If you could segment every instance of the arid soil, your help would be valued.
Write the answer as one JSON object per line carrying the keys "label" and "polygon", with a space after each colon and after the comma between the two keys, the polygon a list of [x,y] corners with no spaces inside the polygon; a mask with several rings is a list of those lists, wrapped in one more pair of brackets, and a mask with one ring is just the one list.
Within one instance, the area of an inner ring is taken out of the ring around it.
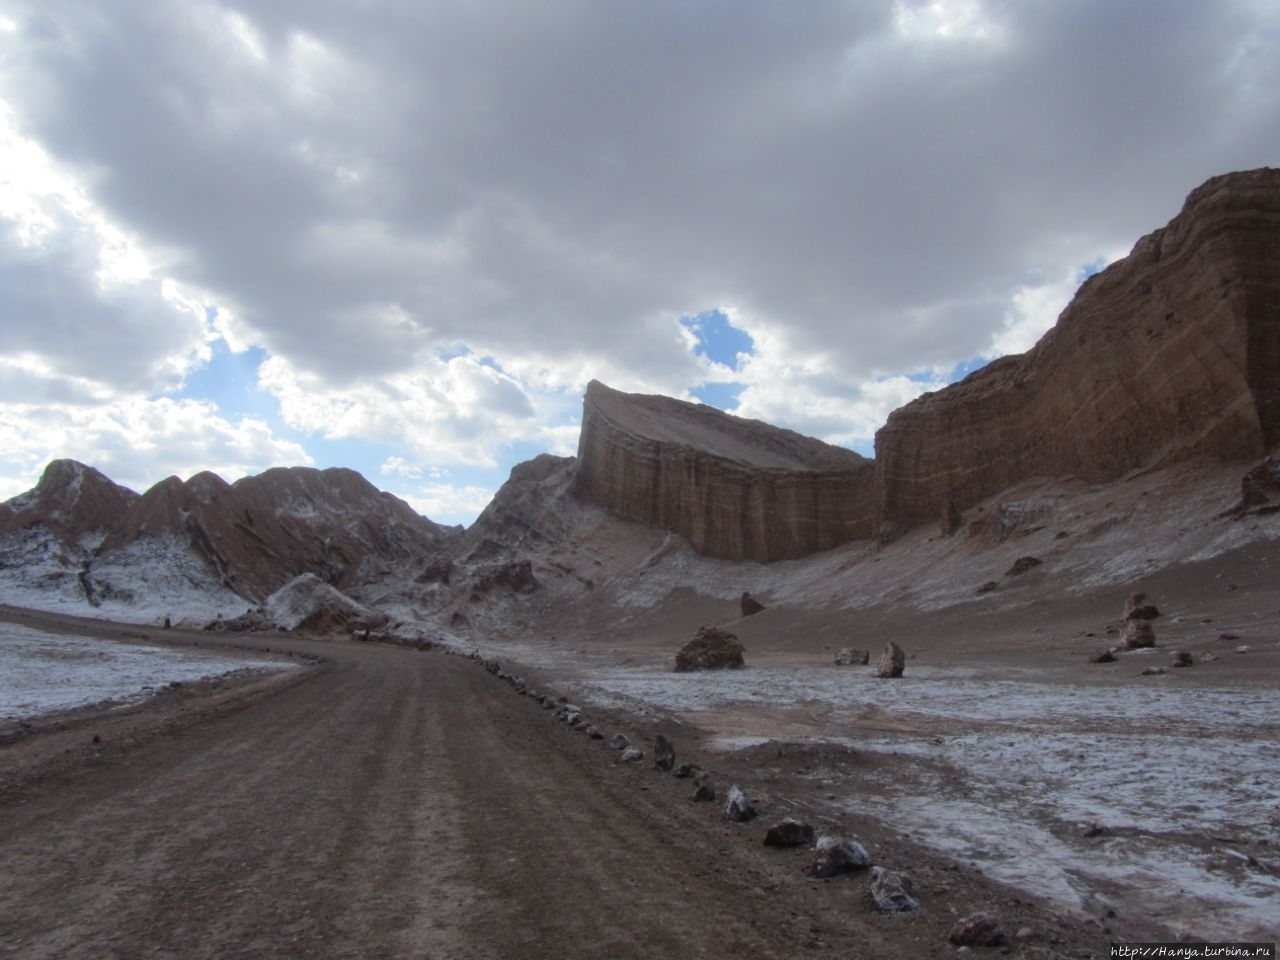
{"label": "arid soil", "polygon": [[[762,807],[759,821],[740,825],[721,821],[719,804],[694,804],[691,785],[642,763],[623,765],[603,741],[591,740],[464,657],[346,641],[324,643],[275,635],[243,638],[245,647],[319,659],[300,670],[241,685],[215,684],[158,697],[144,707],[39,719],[24,730],[6,730],[0,750],[0,958],[146,957],[790,957],[810,954],[895,960],[948,955],[946,935],[956,918],[982,908],[998,911],[1011,935],[1009,952],[1022,957],[1104,956],[1106,931],[1058,918],[1032,901],[867,820],[819,825],[857,833],[878,863],[910,873],[929,907],[912,915],[883,915],[871,908],[866,873],[817,882],[806,877],[807,853],[763,847],[766,825],[791,811],[749,767],[715,772],[722,797],[730,776]],[[211,643],[209,635],[121,627],[7,610],[3,615],[32,626],[173,643]],[[600,713],[594,718],[610,734],[622,730],[651,752],[637,717]]]}

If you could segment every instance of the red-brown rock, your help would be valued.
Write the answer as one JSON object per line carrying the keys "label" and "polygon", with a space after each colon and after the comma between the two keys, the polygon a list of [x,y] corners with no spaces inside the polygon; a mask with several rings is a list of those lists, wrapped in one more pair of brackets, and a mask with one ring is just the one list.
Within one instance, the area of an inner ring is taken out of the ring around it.
{"label": "red-brown rock", "polygon": [[875,535],[873,464],[856,453],[756,421],[734,417],[711,407],[662,397],[624,394],[593,381],[585,394],[575,491],[619,516],[680,533],[701,553],[728,559],[768,562],[827,550],[851,540]]}
{"label": "red-brown rock", "polygon": [[1275,304],[1280,301],[1280,169],[1263,169],[1215,177],[1191,193],[1182,211],[1167,226],[1139,240],[1130,255],[1086,281],[1053,328],[1026,354],[1001,358],[946,389],[923,396],[893,413],[876,437],[876,469],[881,537],[889,538],[915,525],[937,523],[1024,479],[1072,475],[1091,482],[1113,481],[1134,468],[1164,465],[1198,454],[1222,460],[1255,460],[1280,443],[1280,329]]}

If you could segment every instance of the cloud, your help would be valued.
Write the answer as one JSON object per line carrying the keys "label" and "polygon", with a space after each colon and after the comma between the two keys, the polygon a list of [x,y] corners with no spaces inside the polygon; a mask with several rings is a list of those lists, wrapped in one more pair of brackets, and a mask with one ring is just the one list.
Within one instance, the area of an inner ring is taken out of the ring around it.
{"label": "cloud", "polygon": [[492,500],[495,489],[470,485],[455,485],[444,483],[432,483],[419,485],[400,495],[416,512],[440,524],[470,523]]}
{"label": "cloud", "polygon": [[210,403],[162,398],[155,400],[130,400],[102,406],[0,404],[0,479],[0,497],[5,499],[32,487],[47,461],[66,456],[96,467],[117,482],[140,492],[172,473],[187,478],[206,468],[230,481],[274,466],[309,465],[314,461],[299,444],[277,438],[265,422],[251,417],[232,422],[220,416]]}
{"label": "cloud", "polygon": [[[1187,192],[1210,175],[1272,161],[1280,133],[1280,13],[1261,1],[1135,3],[1007,4],[969,0],[886,3],[603,5],[577,0],[522,5],[328,5],[294,0],[97,2],[10,0],[0,41],[0,93],[13,137],[45,155],[64,180],[0,211],[0,309],[12,330],[0,391],[65,404],[165,395],[206,358],[211,340],[266,353],[259,380],[288,426],[315,435],[386,442],[413,463],[495,463],[518,443],[548,440],[565,450],[586,380],[685,397],[703,383],[742,384],[738,411],[829,438],[864,438],[888,410],[964,360],[1027,345],[1083,265],[1123,249],[1173,215]],[[695,354],[679,319],[720,307],[735,311],[755,348],[735,372]],[[102,281],[106,261],[120,279]]]}

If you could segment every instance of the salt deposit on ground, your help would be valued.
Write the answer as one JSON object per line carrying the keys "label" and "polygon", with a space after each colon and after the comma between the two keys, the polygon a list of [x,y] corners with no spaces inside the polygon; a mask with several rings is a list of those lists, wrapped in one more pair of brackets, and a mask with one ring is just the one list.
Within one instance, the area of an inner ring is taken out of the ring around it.
{"label": "salt deposit on ground", "polygon": [[0,622],[0,719],[15,719],[112,700],[119,701],[138,699],[171,682],[189,682],[248,668],[265,671],[290,669],[294,664],[276,661],[58,635]]}
{"label": "salt deposit on ground", "polygon": [[[1273,689],[1136,682],[1114,678],[1091,684],[1051,681],[1033,671],[1002,667],[997,678],[977,667],[910,666],[907,680],[886,682],[865,671],[813,666],[758,667],[726,672],[675,675],[665,663],[624,666],[579,657],[574,663],[574,696],[597,706],[668,711],[722,736],[715,743],[730,751],[778,739],[836,744],[899,758],[887,768],[875,764],[855,781],[821,781],[837,806],[882,818],[995,877],[1095,916],[1107,909],[1143,911],[1176,932],[1228,939],[1269,939],[1280,926],[1280,787],[1280,704]],[[810,734],[779,736],[799,711]],[[546,651],[510,650],[520,660],[547,660]],[[1251,860],[1235,848],[1247,844],[1270,853]],[[1107,829],[1098,836],[1085,836],[1081,823],[1098,823]]]}

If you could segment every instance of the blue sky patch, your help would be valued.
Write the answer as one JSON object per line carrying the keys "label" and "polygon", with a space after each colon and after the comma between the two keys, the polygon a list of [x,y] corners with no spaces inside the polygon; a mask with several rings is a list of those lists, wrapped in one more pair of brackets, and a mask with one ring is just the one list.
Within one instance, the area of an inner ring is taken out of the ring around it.
{"label": "blue sky patch", "polygon": [[694,350],[694,354],[737,371],[741,368],[740,354],[753,355],[755,351],[754,342],[750,335],[732,324],[730,320],[722,311],[715,309],[692,316],[681,317],[680,323],[697,336],[698,343]]}

